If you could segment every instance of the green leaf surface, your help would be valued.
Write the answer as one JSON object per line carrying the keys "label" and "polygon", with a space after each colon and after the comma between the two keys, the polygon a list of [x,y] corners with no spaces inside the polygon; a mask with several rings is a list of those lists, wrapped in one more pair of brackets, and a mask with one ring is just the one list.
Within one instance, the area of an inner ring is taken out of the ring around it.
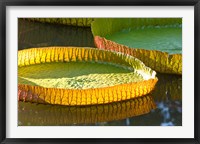
{"label": "green leaf surface", "polygon": [[27,66],[25,67],[19,67],[18,72],[18,74],[19,78],[23,78],[24,79],[19,79],[19,83],[23,84],[27,84],[36,83],[33,85],[44,86],[42,87],[53,88],[58,88],[79,89],[96,88],[112,86],[125,83],[130,83],[144,80],[142,76],[135,73],[128,69],[115,65],[111,65],[108,63],[103,63],[75,62],[71,62],[65,63],[59,62],[57,63],[47,63]]}
{"label": "green leaf surface", "polygon": [[162,27],[156,28],[146,28],[134,30],[130,30],[128,29],[117,32],[112,35],[109,35],[105,37],[108,39],[117,42],[117,43],[126,45],[133,48],[142,48],[152,50],[157,50],[165,52],[168,52],[169,54],[182,53],[182,37],[181,28],[173,27]]}

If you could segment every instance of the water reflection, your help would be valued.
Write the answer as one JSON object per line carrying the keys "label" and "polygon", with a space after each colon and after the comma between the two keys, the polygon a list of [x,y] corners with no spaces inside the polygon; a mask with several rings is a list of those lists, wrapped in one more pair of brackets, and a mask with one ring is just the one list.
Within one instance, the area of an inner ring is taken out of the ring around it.
{"label": "water reflection", "polygon": [[[28,103],[19,102],[18,107],[18,124],[21,125],[74,125],[117,126],[161,126],[159,125],[168,126],[182,126],[182,77],[177,75],[157,74],[159,80],[154,90],[150,96],[143,97],[138,99],[133,99],[128,101],[106,105],[83,107],[73,107],[57,106]],[[69,26],[57,25],[34,22],[19,19],[18,24],[19,33],[18,34],[19,38],[18,49],[23,49],[32,47],[55,46],[77,46],[94,47],[93,38],[90,28],[85,28]],[[156,104],[157,108],[154,108]]]}
{"label": "water reflection", "polygon": [[49,105],[30,103],[19,102],[19,108],[18,106],[20,126],[21,125],[94,125],[96,122],[96,125],[100,124],[100,126],[103,121],[105,125],[105,123],[110,121],[126,119],[128,121],[126,118],[132,117],[144,114],[149,113],[151,110],[156,108],[155,102],[153,100],[152,96],[147,95],[143,97],[139,98],[132,99],[127,101],[118,102],[109,104],[102,105],[84,106],[65,106],[53,105]]}
{"label": "water reflection", "polygon": [[155,101],[157,105],[157,109],[158,109],[160,114],[162,117],[162,121],[160,125],[165,126],[171,126],[178,125],[182,125],[182,76],[173,75],[161,74],[158,73],[157,76],[159,80],[154,91],[152,93],[155,97]]}
{"label": "water reflection", "polygon": [[156,100],[159,101],[166,101],[164,102],[171,101],[181,101],[182,99],[182,76],[178,75],[174,75],[164,74],[157,73],[156,77],[157,76],[159,80],[157,84],[156,83],[156,87],[152,94],[153,94]]}

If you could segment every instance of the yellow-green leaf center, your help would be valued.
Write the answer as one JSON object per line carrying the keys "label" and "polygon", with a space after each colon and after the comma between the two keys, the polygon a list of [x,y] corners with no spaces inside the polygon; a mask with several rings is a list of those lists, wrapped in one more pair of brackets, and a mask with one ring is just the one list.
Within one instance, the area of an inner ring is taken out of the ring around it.
{"label": "yellow-green leaf center", "polygon": [[80,62],[68,62],[66,63],[60,62],[56,63],[46,63],[26,66],[24,67],[19,67],[18,74],[19,79],[19,83],[23,84],[36,85],[51,88],[58,88],[81,89],[96,88],[112,86],[125,83],[130,83],[140,81],[144,80],[143,79],[141,75],[136,74],[132,71],[128,69],[130,67],[123,67],[118,65],[114,65],[103,63]]}

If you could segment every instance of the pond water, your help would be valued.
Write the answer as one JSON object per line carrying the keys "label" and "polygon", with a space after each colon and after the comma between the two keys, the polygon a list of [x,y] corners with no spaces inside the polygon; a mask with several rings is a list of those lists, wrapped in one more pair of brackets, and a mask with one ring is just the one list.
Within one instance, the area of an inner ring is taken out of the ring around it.
{"label": "pond water", "polygon": [[[76,125],[101,126],[171,126],[182,126],[182,76],[175,75],[159,74],[158,72],[157,76],[159,80],[153,92],[146,96],[130,100],[103,105],[83,106],[74,107],[66,106],[50,105],[20,102],[18,104],[18,126],[36,126],[40,125],[57,126],[71,125],[72,126]],[[84,28],[71,26],[48,24],[19,19],[18,24],[18,49],[20,50],[35,47],[58,46],[71,46],[94,47],[93,37],[90,28]]]}

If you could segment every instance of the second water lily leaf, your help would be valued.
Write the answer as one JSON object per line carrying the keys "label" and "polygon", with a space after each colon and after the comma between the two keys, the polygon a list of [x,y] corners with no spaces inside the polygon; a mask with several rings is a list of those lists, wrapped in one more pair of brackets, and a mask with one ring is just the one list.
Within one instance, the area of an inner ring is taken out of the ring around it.
{"label": "second water lily leaf", "polygon": [[66,105],[84,105],[108,103],[124,100],[140,96],[145,95],[152,91],[157,81],[156,72],[147,67],[139,60],[131,56],[120,53],[90,48],[53,47],[46,48],[35,48],[18,51],[18,76],[19,80],[18,89],[18,94],[19,100],[43,103]]}
{"label": "second water lily leaf", "polygon": [[146,65],[159,72],[163,73],[182,74],[182,27],[181,29],[182,20],[179,18],[135,18],[118,18],[114,19],[114,18],[109,19],[103,18],[101,19],[96,19],[92,24],[92,31],[94,36],[95,44],[98,48],[117,51],[121,52],[125,52],[134,56],[143,61]]}

